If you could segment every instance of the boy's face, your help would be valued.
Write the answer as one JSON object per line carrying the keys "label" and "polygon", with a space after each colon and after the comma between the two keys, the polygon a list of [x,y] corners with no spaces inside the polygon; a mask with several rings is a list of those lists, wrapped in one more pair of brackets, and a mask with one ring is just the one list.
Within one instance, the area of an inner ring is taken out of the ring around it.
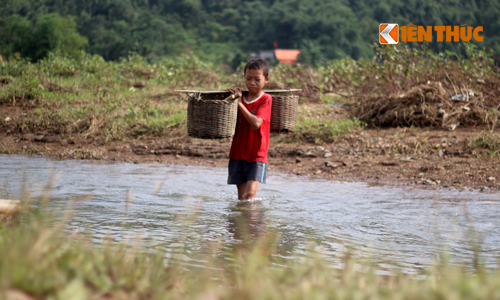
{"label": "boy's face", "polygon": [[269,77],[266,78],[264,75],[263,70],[259,69],[247,69],[245,73],[245,78],[246,86],[251,94],[255,94],[260,93],[264,86],[269,80]]}

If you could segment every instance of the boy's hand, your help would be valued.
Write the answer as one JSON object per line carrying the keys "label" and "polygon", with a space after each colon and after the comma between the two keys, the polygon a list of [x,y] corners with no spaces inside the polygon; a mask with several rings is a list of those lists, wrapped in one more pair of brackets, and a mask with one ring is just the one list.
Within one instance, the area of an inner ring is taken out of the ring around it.
{"label": "boy's hand", "polygon": [[235,100],[233,99],[238,98],[238,101],[241,102],[242,96],[242,89],[240,88],[230,88],[226,90],[232,94],[227,98],[224,100]]}
{"label": "boy's hand", "polygon": [[229,88],[226,90],[233,94],[237,94],[242,95],[242,89],[238,87],[234,87],[236,88]]}

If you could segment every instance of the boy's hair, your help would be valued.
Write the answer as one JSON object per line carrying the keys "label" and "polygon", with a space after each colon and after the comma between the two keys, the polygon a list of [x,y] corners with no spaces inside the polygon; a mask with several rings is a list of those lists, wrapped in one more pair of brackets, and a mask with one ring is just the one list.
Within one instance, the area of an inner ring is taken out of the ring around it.
{"label": "boy's hair", "polygon": [[256,59],[253,59],[248,62],[245,66],[244,71],[244,76],[246,73],[247,69],[250,70],[250,69],[255,70],[262,70],[263,72],[264,77],[267,78],[269,75],[269,69],[268,65],[266,61],[260,58]]}

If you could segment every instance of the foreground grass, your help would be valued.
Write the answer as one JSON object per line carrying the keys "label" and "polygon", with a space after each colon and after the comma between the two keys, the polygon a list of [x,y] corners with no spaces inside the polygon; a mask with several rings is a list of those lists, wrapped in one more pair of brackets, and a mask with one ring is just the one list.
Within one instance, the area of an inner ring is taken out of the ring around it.
{"label": "foreground grass", "polygon": [[[176,253],[167,252],[168,244],[151,251],[142,246],[140,242],[124,241],[118,244],[105,239],[99,244],[92,243],[89,236],[68,232],[65,225],[72,219],[68,214],[57,217],[34,210],[26,211],[0,224],[0,290],[2,299],[13,299],[13,295],[25,294],[26,299],[253,299],[500,299],[500,271],[487,272],[477,263],[472,271],[468,268],[447,265],[445,256],[433,266],[429,266],[419,274],[405,274],[398,272],[388,275],[378,275],[375,266],[368,263],[359,263],[347,252],[343,257],[341,265],[334,268],[327,264],[311,250],[311,258],[299,260],[284,259],[261,249],[276,249],[278,241],[272,238],[266,238],[255,241],[255,247],[231,249],[217,242],[207,246],[207,250],[195,255],[200,266],[194,267],[181,263],[182,250]],[[184,241],[181,235],[179,241]]]}

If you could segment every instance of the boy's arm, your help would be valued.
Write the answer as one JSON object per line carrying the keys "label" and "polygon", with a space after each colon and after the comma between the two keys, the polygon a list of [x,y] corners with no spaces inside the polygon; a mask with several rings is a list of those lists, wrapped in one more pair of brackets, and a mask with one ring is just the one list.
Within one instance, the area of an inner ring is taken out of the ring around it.
{"label": "boy's arm", "polygon": [[233,94],[239,94],[240,96],[238,99],[238,103],[239,109],[242,114],[252,127],[254,130],[259,129],[263,122],[263,119],[257,117],[250,113],[247,108],[243,105],[242,100],[243,99],[242,92],[241,88],[230,88],[227,90]]}
{"label": "boy's arm", "polygon": [[244,105],[242,101],[243,97],[238,98],[238,106],[240,111],[244,117],[249,123],[252,127],[255,130],[260,128],[263,122],[263,119],[255,116],[256,115],[251,114],[248,110]]}

